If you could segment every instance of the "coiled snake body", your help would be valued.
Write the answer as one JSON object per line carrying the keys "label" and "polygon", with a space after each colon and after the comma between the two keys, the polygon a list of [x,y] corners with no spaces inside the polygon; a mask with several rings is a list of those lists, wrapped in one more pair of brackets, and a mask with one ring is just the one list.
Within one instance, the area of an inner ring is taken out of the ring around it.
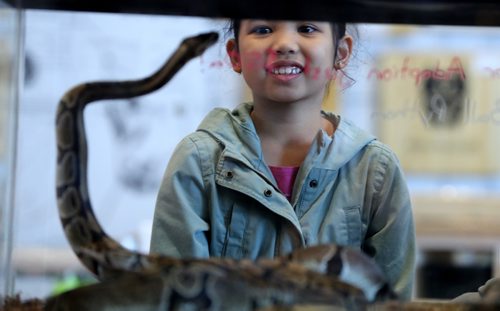
{"label": "coiled snake body", "polygon": [[[169,310],[254,310],[262,307],[308,303],[326,303],[350,309],[359,307],[370,301],[392,297],[384,278],[378,267],[359,251],[332,245],[318,246],[300,250],[282,258],[238,261],[227,259],[178,259],[155,255],[146,255],[126,249],[106,234],[99,224],[92,210],[87,187],[87,146],[84,128],[83,111],[88,103],[99,100],[135,97],[154,91],[166,83],[189,60],[201,54],[218,39],[215,32],[185,39],[176,51],[156,73],[142,80],[118,82],[98,82],[79,85],[67,92],[58,106],[56,122],[57,152],[57,196],[60,218],[66,235],[74,251],[85,266],[100,279],[100,283],[72,291],[49,299],[45,308],[51,310],[106,310],[113,307],[120,309]],[[353,275],[344,275],[347,266]]]}

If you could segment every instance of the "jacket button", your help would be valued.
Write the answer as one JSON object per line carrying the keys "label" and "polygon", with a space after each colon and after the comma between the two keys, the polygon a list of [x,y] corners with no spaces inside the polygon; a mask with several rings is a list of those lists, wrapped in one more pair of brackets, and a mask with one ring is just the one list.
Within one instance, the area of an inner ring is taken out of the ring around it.
{"label": "jacket button", "polygon": [[226,177],[230,179],[233,178],[234,175],[232,171],[228,171],[226,174]]}
{"label": "jacket button", "polygon": [[270,189],[266,189],[264,192],[264,195],[267,197],[271,197],[272,195],[272,191]]}
{"label": "jacket button", "polygon": [[318,181],[315,179],[314,179],[310,181],[309,186],[312,188],[316,188],[318,185]]}

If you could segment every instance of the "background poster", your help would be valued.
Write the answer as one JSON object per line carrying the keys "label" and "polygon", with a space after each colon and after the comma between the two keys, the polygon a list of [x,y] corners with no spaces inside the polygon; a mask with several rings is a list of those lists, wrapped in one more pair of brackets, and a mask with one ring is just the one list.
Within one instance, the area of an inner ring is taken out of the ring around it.
{"label": "background poster", "polygon": [[480,173],[491,174],[498,171],[500,166],[497,158],[499,138],[495,130],[500,124],[500,107],[495,95],[498,91],[487,67],[481,66],[468,54],[423,54],[386,54],[378,60],[379,66],[368,72],[368,78],[378,80],[378,105],[380,109],[372,114],[378,121],[379,131],[381,139],[392,147],[407,171],[415,173],[451,173],[455,174],[472,173]]}

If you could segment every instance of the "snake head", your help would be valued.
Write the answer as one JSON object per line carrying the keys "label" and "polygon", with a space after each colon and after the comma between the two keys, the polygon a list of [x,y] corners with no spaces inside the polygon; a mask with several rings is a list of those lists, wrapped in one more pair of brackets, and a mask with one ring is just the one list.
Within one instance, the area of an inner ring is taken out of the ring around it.
{"label": "snake head", "polygon": [[332,258],[328,265],[336,268],[333,268],[338,271],[340,279],[345,282],[361,289],[365,294],[369,301],[398,300],[397,294],[392,289],[389,284],[386,276],[376,262],[370,257],[358,249],[347,247],[339,247],[340,249],[337,258]]}
{"label": "snake head", "polygon": [[219,35],[215,32],[210,32],[208,33],[204,33],[193,37],[187,38],[181,44],[186,46],[189,52],[193,53],[192,57],[196,57],[201,55],[211,46],[218,40]]}

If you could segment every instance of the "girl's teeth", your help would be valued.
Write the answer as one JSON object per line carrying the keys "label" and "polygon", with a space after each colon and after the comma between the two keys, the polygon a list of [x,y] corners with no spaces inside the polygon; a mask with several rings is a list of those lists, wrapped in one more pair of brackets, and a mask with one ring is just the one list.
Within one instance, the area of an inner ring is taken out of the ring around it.
{"label": "girl's teeth", "polygon": [[296,67],[282,67],[278,68],[274,68],[272,71],[273,74],[283,75],[298,74],[302,72],[302,71],[300,68]]}

